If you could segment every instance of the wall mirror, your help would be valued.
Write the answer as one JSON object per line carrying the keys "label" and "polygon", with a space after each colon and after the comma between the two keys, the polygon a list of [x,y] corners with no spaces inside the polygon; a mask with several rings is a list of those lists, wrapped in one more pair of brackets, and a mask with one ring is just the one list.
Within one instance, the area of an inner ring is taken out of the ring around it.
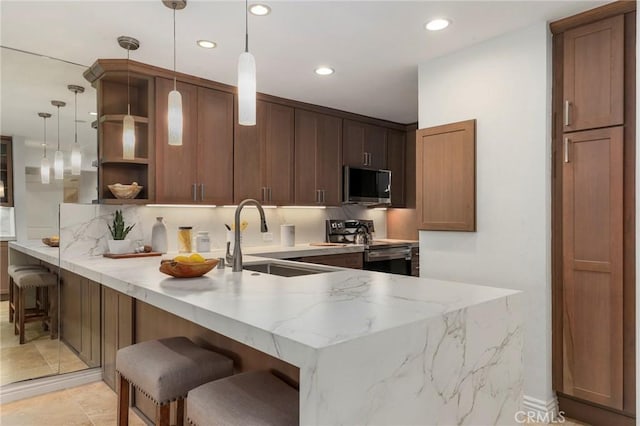
{"label": "wall mirror", "polygon": [[[40,263],[58,275],[60,257],[57,249],[46,247],[41,239],[59,235],[59,203],[92,203],[97,197],[97,133],[92,124],[96,119],[96,92],[82,76],[86,66],[44,56],[16,50],[4,46],[0,49],[1,71],[1,134],[12,138],[13,206],[2,207],[2,234],[13,235],[22,243],[32,246],[37,250],[51,250],[51,263],[40,261],[23,253],[8,249],[9,264]],[[75,310],[83,296],[81,287],[65,287],[61,281],[55,292],[48,294],[29,292],[25,293],[25,305],[31,307],[42,305],[50,308],[51,318],[48,325],[36,320],[25,325],[24,344],[14,332],[14,323],[9,321],[9,297],[4,291],[0,305],[0,386],[17,382],[57,374],[69,373],[96,366],[94,362],[87,362],[79,351],[83,337],[77,330],[70,330],[66,325],[75,322],[75,317],[82,314]],[[52,115],[46,121],[46,155],[51,165],[49,183],[44,183],[41,174],[41,161],[44,154],[44,119],[38,116],[41,111]],[[53,167],[55,151],[59,148],[64,158],[63,179],[55,179]],[[81,153],[80,171],[72,170],[71,155],[75,145]],[[76,93],[67,87],[71,85],[82,86],[84,91]],[[66,105],[58,110],[50,101],[63,101]]]}

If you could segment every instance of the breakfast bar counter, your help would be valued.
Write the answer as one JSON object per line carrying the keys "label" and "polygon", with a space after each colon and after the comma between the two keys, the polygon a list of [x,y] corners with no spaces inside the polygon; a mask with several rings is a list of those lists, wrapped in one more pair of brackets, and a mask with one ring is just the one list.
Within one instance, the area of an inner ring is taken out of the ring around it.
{"label": "breakfast bar counter", "polygon": [[[301,425],[361,424],[511,424],[520,402],[523,376],[522,365],[522,294],[515,291],[461,283],[312,265],[324,272],[304,276],[284,277],[246,270],[235,273],[229,268],[214,269],[201,278],[175,279],[158,272],[159,257],[115,260],[96,256],[62,259],[61,267],[112,289],[192,322],[298,367],[300,374],[300,405]],[[35,257],[51,255],[48,248],[12,242],[9,247]],[[245,266],[274,261],[263,257],[244,256]],[[212,252],[210,257],[222,257],[222,252]],[[301,264],[278,260],[282,264]]]}

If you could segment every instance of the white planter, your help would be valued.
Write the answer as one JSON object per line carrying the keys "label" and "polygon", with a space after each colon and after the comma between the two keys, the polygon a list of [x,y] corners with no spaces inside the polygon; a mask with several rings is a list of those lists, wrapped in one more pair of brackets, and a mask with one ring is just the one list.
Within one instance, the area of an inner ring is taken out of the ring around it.
{"label": "white planter", "polygon": [[133,252],[132,245],[132,240],[108,240],[108,246],[110,254],[124,254]]}

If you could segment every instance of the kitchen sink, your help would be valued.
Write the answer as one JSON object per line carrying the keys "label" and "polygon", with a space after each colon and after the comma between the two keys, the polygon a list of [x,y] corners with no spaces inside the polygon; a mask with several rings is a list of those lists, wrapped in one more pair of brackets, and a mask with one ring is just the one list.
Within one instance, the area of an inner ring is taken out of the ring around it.
{"label": "kitchen sink", "polygon": [[281,263],[269,262],[271,263],[264,263],[248,265],[244,265],[243,269],[254,272],[285,277],[292,277],[334,272],[330,269],[304,265],[293,265]]}

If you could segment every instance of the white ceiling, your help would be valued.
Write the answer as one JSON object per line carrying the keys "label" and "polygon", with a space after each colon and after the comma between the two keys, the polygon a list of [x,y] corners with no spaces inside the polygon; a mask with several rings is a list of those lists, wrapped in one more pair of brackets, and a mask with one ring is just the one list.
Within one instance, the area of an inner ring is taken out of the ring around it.
{"label": "white ceiling", "polygon": [[[272,7],[272,13],[264,17],[249,16],[250,50],[256,57],[258,73],[258,91],[266,93],[404,123],[417,122],[417,65],[429,59],[536,22],[554,20],[595,7],[606,2],[568,1],[530,1],[522,2],[452,1],[422,2],[382,1],[373,2],[357,1],[264,1]],[[141,49],[132,53],[132,59],[166,68],[172,68],[172,12],[158,0],[140,1],[3,1],[0,5],[1,45],[44,54],[87,65],[99,58],[123,58],[127,53],[117,45],[116,38],[122,34],[140,39]],[[202,1],[190,0],[186,9],[177,12],[178,71],[229,84],[235,84],[237,57],[243,49],[244,34],[244,1]],[[15,68],[16,55],[2,48],[2,114],[13,108],[29,119],[11,118],[33,126],[37,125],[36,112],[48,106],[39,98],[63,98],[68,83],[87,85],[75,71],[63,75],[64,82],[50,75],[50,65],[40,65],[26,73],[5,79],[5,72]],[[444,31],[433,33],[424,30],[424,23],[432,17],[448,17],[453,24]],[[329,77],[319,77],[312,71],[320,64],[332,66],[337,72]],[[209,39],[219,43],[216,49],[202,49],[194,43],[199,39]],[[14,90],[13,84],[27,85],[27,92]]]}

